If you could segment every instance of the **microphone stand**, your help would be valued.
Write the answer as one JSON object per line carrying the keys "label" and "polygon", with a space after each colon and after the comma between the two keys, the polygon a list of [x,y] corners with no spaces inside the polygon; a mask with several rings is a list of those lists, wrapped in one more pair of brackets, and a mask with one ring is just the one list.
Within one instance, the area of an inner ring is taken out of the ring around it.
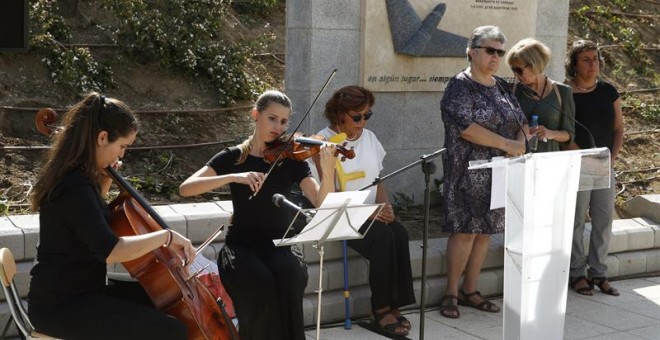
{"label": "microphone stand", "polygon": [[595,140],[592,134],[588,128],[584,125],[571,116],[566,114],[562,111],[555,105],[540,95],[535,91],[525,84],[521,82],[517,82],[525,92],[530,95],[537,98],[541,101],[549,106],[558,112],[564,117],[568,117],[572,121],[586,131],[587,135],[588,135],[591,148],[596,148]]}
{"label": "microphone stand", "polygon": [[443,148],[431,154],[421,156],[420,159],[383,177],[378,177],[370,184],[358,190],[360,191],[365,190],[382,182],[387,179],[421,163],[423,172],[425,176],[424,213],[423,239],[422,246],[422,277],[421,290],[420,313],[420,340],[424,340],[424,333],[426,289],[426,279],[427,273],[426,269],[428,242],[428,230],[430,203],[430,181],[431,175],[435,173],[436,169],[435,165],[431,160],[447,150]]}

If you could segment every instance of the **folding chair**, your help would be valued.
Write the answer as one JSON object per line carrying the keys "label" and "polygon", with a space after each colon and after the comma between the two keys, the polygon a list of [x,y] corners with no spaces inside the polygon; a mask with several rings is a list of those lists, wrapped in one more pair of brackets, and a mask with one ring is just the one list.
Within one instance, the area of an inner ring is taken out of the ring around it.
{"label": "folding chair", "polygon": [[24,339],[56,339],[49,336],[36,332],[29,319],[13,279],[17,271],[15,260],[11,252],[7,247],[0,250],[0,280],[2,284],[2,289],[6,300],[9,306],[11,312],[11,316],[5,326],[0,339],[4,339],[13,319]]}

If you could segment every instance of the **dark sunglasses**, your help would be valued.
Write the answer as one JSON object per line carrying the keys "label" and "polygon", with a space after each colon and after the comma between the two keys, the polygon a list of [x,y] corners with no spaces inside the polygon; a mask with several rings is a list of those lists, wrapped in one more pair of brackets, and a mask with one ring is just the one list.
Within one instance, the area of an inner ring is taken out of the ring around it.
{"label": "dark sunglasses", "polygon": [[524,69],[525,68],[517,67],[511,67],[512,72],[520,76],[522,76]]}
{"label": "dark sunglasses", "polygon": [[496,52],[499,58],[503,57],[505,55],[506,51],[499,49],[498,49],[491,47],[481,46],[472,47],[475,49],[485,49],[487,54],[493,56]]}
{"label": "dark sunglasses", "polygon": [[366,121],[370,119],[370,118],[373,114],[372,110],[369,110],[368,112],[362,115],[349,115],[354,122],[357,123],[361,121],[363,119]]}

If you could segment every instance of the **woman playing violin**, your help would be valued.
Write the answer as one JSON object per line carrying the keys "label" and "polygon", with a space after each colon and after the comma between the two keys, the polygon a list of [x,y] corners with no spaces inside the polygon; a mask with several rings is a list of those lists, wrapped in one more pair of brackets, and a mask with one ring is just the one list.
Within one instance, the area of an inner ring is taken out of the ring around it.
{"label": "woman playing violin", "polygon": [[286,340],[305,339],[302,300],[307,280],[307,270],[300,251],[291,247],[275,247],[273,241],[282,237],[289,224],[290,217],[287,211],[277,208],[272,202],[272,196],[277,193],[286,194],[297,183],[308,199],[317,207],[328,193],[333,191],[335,147],[331,145],[320,147],[321,166],[325,174],[320,184],[312,177],[308,164],[304,161],[285,159],[269,173],[270,164],[263,159],[269,144],[281,138],[288,125],[291,113],[291,104],[289,98],[281,92],[271,90],[263,93],[257,100],[250,114],[255,122],[255,128],[252,135],[240,145],[224,149],[211,158],[209,162],[180,185],[180,195],[185,196],[198,195],[229,184],[234,209],[233,218],[218,260],[221,279],[233,301],[239,324],[239,335],[241,339],[279,339]]}
{"label": "woman playing violin", "polygon": [[190,241],[176,232],[165,230],[142,235],[117,237],[110,228],[111,210],[104,200],[112,181],[103,170],[109,166],[117,167],[126,149],[135,140],[138,129],[138,120],[125,104],[115,99],[105,98],[97,93],[91,93],[64,115],[62,130],[54,135],[54,143],[39,174],[31,197],[32,209],[40,212],[40,238],[37,250],[37,262],[32,270],[29,296],[29,317],[38,332],[65,339],[187,339],[186,327],[179,321],[151,307],[138,304],[116,294],[111,287],[106,286],[106,264],[130,261],[162,246],[172,246],[183,250],[185,260],[190,261],[195,257],[195,251]]}

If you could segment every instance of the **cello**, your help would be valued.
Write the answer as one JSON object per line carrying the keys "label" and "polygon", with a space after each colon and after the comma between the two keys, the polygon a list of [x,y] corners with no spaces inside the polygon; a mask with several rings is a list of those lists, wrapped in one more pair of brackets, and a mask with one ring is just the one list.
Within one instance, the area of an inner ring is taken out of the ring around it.
{"label": "cello", "polygon": [[[237,332],[231,320],[225,311],[223,301],[215,298],[197,276],[198,273],[191,273],[190,268],[172,247],[160,247],[140,257],[122,263],[128,272],[139,281],[156,308],[174,317],[186,325],[189,339],[200,340],[205,339],[238,340]],[[105,169],[121,189],[120,195],[109,204],[112,212],[111,228],[118,237],[145,234],[169,228],[165,222],[136,190],[127,183],[111,166]],[[53,132],[52,124],[55,118],[52,110],[44,109],[34,117],[39,131]]]}

